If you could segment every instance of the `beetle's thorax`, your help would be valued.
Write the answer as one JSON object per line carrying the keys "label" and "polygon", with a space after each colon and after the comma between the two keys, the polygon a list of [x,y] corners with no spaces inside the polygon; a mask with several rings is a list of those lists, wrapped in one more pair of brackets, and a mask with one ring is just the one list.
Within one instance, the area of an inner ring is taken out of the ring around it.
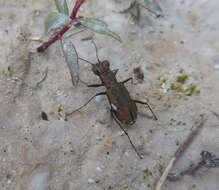
{"label": "beetle's thorax", "polygon": [[110,70],[106,72],[105,72],[100,75],[100,78],[102,82],[107,89],[114,87],[117,83],[117,81],[114,73]]}

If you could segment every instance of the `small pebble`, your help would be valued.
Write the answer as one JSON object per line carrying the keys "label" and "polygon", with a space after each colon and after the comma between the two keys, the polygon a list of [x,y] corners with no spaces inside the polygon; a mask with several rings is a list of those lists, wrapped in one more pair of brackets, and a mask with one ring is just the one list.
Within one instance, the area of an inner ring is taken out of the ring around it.
{"label": "small pebble", "polygon": [[101,96],[96,96],[95,99],[97,102],[100,102],[102,98]]}
{"label": "small pebble", "polygon": [[125,156],[127,156],[128,158],[129,154],[128,152],[127,152],[125,152]]}
{"label": "small pebble", "polygon": [[214,65],[214,69],[219,69],[219,64],[215,64],[217,65]]}
{"label": "small pebble", "polygon": [[167,93],[168,90],[165,83],[164,83],[161,85],[162,91],[164,94]]}
{"label": "small pebble", "polygon": [[12,170],[11,172],[12,176],[14,176],[15,178],[16,174],[16,170]]}
{"label": "small pebble", "polygon": [[89,178],[88,181],[89,184],[91,184],[95,183],[95,180],[91,178]]}
{"label": "small pebble", "polygon": [[96,169],[97,171],[102,172],[102,168],[98,167]]}

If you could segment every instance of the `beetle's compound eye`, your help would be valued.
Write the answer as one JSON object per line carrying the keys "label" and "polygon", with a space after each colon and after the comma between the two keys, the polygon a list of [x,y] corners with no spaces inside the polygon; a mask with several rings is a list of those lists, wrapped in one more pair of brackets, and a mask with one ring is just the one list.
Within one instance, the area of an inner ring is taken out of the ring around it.
{"label": "beetle's compound eye", "polygon": [[102,63],[105,68],[109,68],[110,64],[109,61],[105,60],[102,62]]}

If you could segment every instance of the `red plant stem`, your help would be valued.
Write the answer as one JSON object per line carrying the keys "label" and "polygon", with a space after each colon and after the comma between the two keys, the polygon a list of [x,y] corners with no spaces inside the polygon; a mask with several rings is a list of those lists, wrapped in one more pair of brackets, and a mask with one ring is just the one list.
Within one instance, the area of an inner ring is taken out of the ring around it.
{"label": "red plant stem", "polygon": [[76,22],[76,24],[79,22],[77,18],[76,19],[76,15],[78,11],[78,10],[80,7],[85,1],[86,0],[77,0],[74,7],[70,17],[72,20],[69,24],[62,29],[58,34],[47,42],[43,43],[42,45],[37,48],[38,53],[39,52],[43,52],[51,45],[58,40],[61,39],[65,32],[67,32],[71,27],[73,22]]}
{"label": "red plant stem", "polygon": [[43,52],[52,44],[61,38],[65,32],[66,32],[70,29],[71,25],[70,24],[66,26],[58,33],[58,34],[48,41],[44,43],[40,46],[37,48],[38,53],[39,52]]}
{"label": "red plant stem", "polygon": [[43,52],[51,45],[58,40],[61,39],[65,32],[66,32],[71,28],[72,24],[76,25],[81,22],[79,20],[79,19],[76,18],[74,19],[59,32],[58,33],[57,35],[56,35],[48,41],[44,43],[40,46],[37,48],[37,52]]}
{"label": "red plant stem", "polygon": [[76,13],[77,15],[78,10],[80,7],[85,1],[86,0],[77,0],[74,7],[70,17],[71,19],[75,19],[76,17]]}

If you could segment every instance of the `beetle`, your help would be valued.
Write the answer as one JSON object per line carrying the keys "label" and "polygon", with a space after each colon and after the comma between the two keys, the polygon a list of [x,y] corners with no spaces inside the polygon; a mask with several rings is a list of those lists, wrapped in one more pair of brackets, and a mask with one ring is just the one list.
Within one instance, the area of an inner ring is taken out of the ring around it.
{"label": "beetle", "polygon": [[156,120],[157,120],[157,118],[150,106],[147,102],[144,102],[137,100],[132,99],[127,89],[124,84],[129,81],[133,79],[131,77],[121,82],[117,82],[116,75],[119,69],[113,70],[111,70],[109,61],[105,60],[104,61],[100,61],[98,57],[96,44],[92,41],[95,47],[97,60],[98,60],[98,63],[94,64],[82,58],[77,57],[79,59],[89,63],[92,67],[92,69],[93,73],[99,77],[101,82],[100,84],[96,84],[88,85],[88,87],[98,87],[105,86],[106,90],[105,92],[101,92],[96,94],[90,98],[87,102],[77,109],[73,111],[70,113],[66,113],[66,117],[81,109],[87,105],[91,100],[97,96],[104,95],[106,95],[108,99],[111,109],[111,113],[112,117],[118,125],[128,138],[133,148],[139,157],[142,159],[142,156],[141,156],[132,142],[131,139],[126,131],[121,124],[125,124],[132,125],[136,122],[137,116],[137,108],[136,103],[147,105]]}

